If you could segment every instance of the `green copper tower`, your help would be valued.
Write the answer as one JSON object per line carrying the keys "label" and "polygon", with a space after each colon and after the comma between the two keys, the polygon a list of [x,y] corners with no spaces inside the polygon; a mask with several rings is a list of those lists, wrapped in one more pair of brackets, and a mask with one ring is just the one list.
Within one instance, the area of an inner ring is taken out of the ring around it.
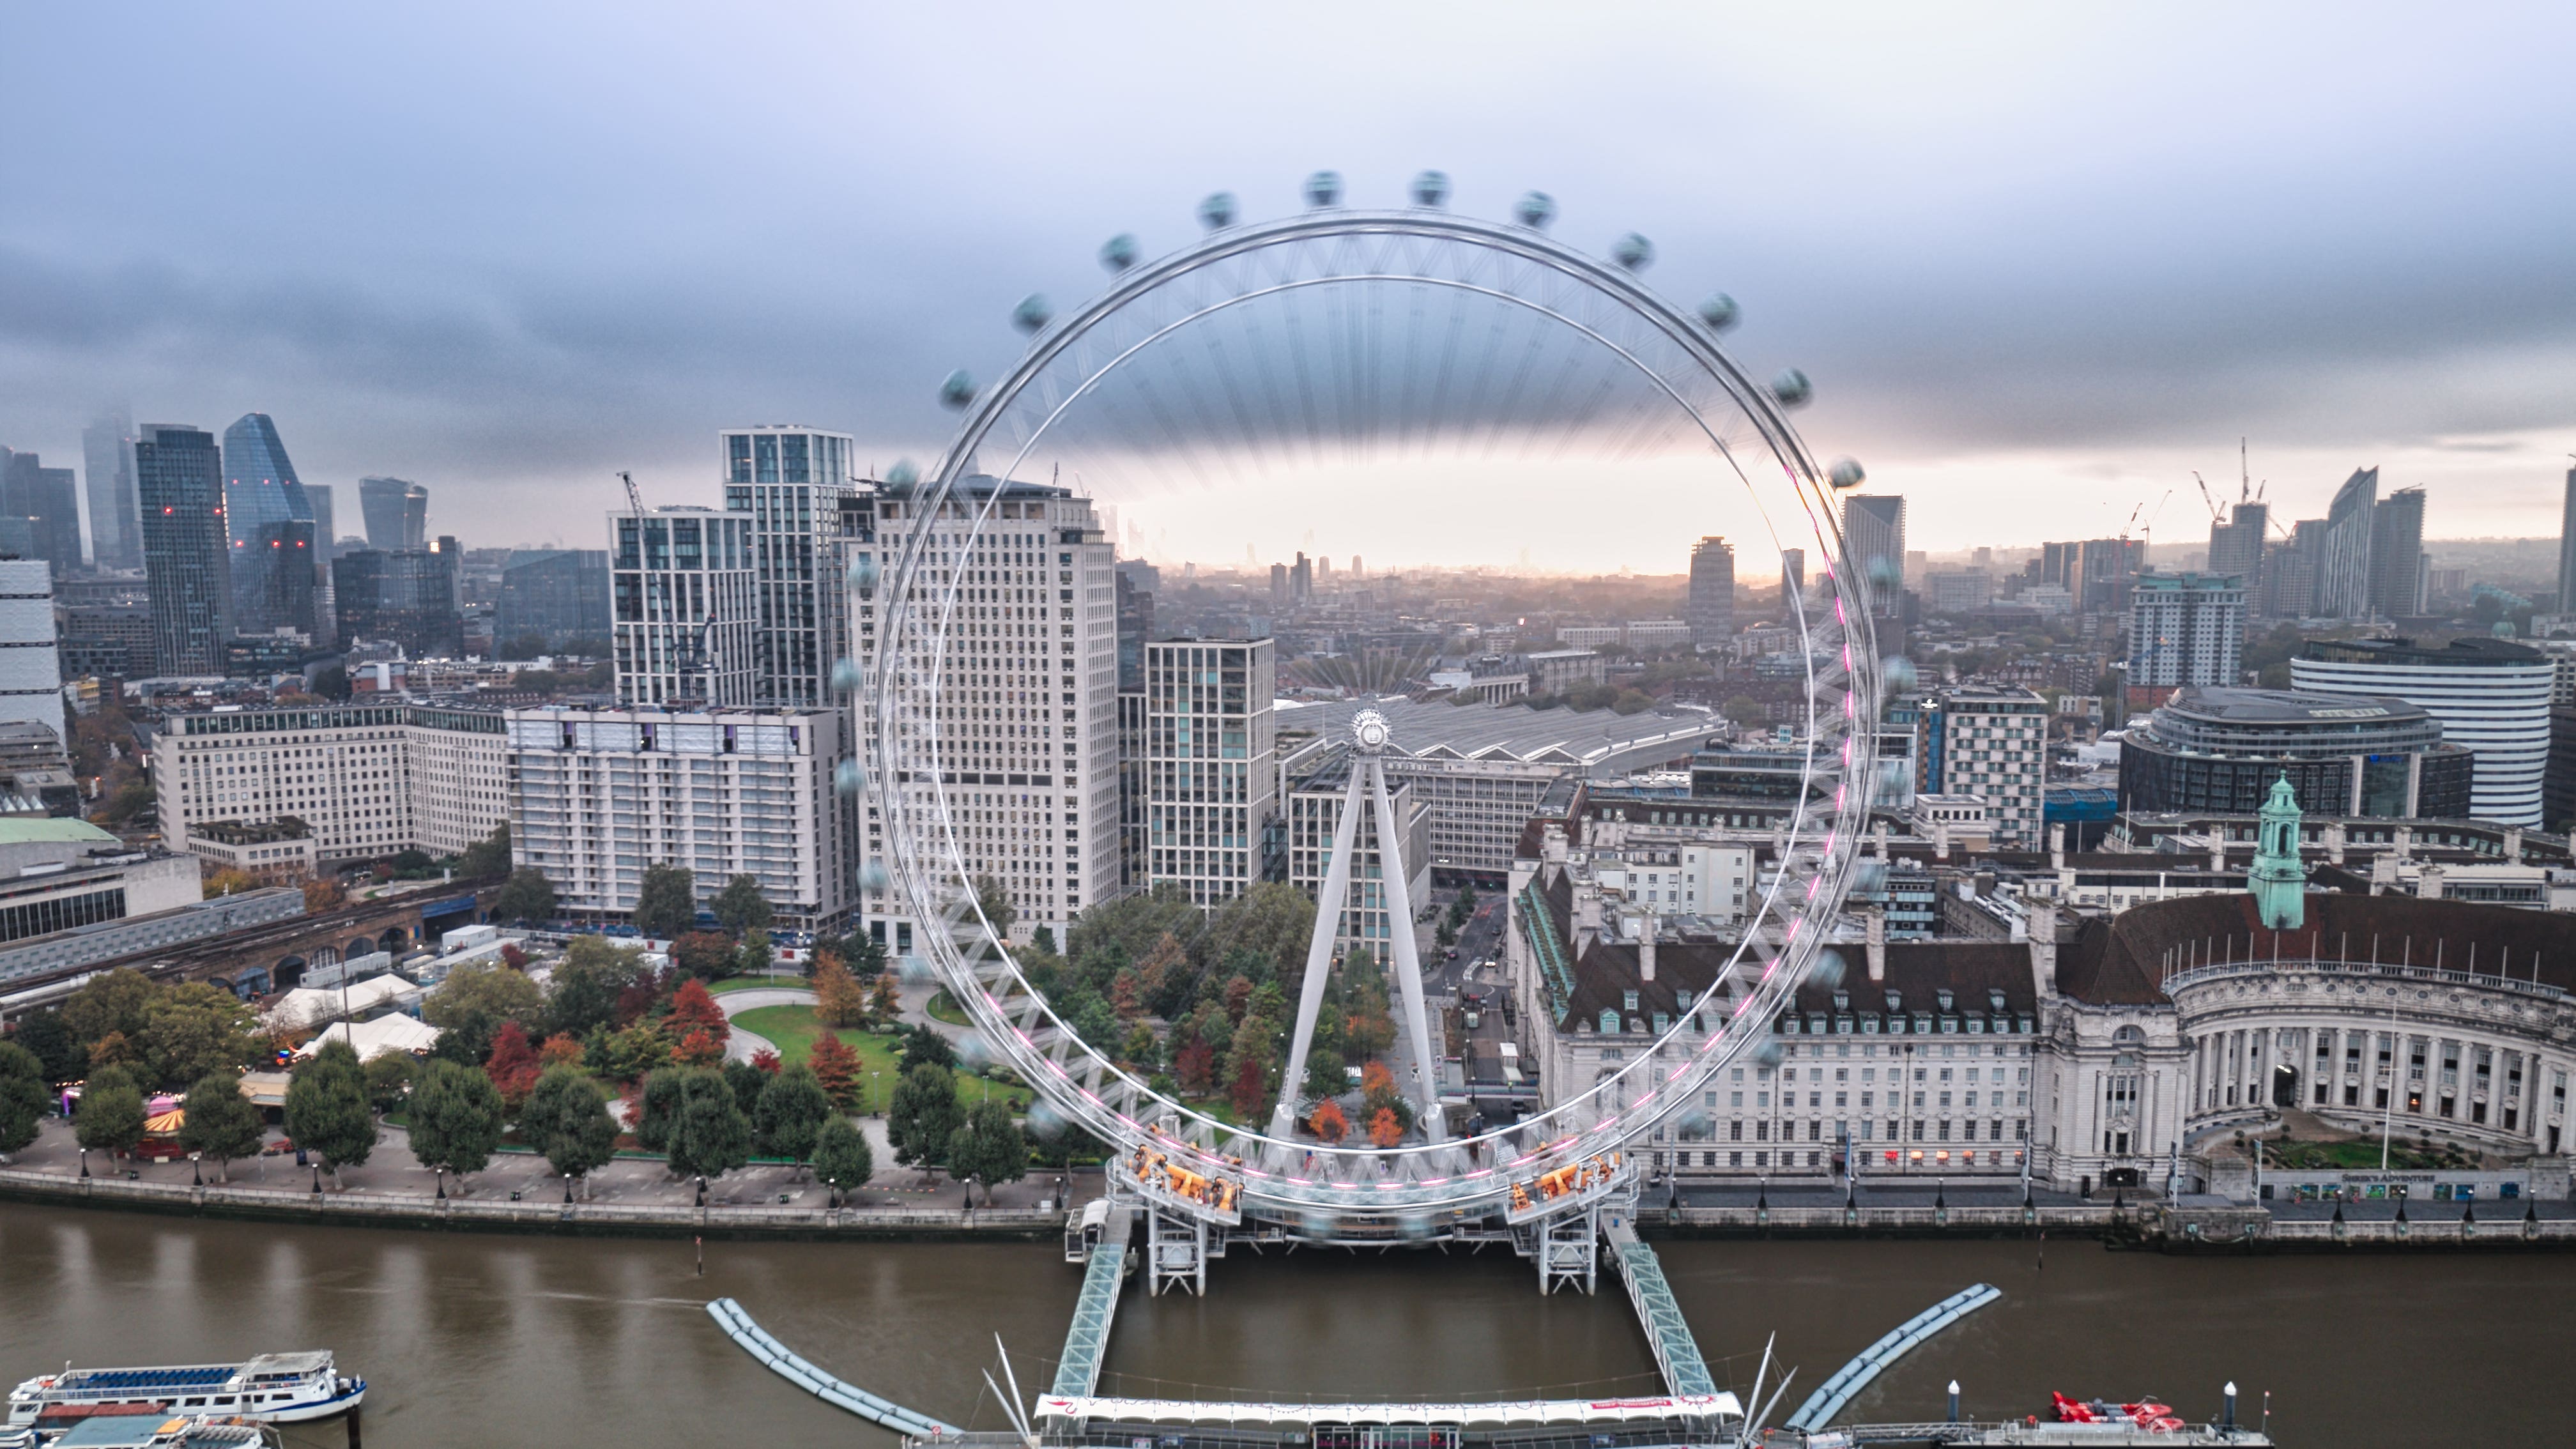
{"label": "green copper tower", "polygon": [[2300,856],[2300,825],[2303,814],[2285,772],[2276,782],[2259,813],[2258,847],[2249,876],[2249,888],[2255,898],[2263,926],[2275,930],[2296,930],[2304,925],[2304,887],[2307,873]]}

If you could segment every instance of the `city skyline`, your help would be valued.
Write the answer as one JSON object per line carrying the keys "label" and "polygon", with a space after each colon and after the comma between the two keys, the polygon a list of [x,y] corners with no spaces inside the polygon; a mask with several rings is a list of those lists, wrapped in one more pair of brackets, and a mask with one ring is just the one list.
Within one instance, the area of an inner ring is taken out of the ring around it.
{"label": "city skyline", "polygon": [[[1730,343],[1757,377],[1795,364],[1817,383],[1801,427],[1820,454],[1849,452],[1914,500],[1925,547],[1976,542],[1990,501],[2041,538],[2110,536],[2141,504],[2188,528],[2191,469],[2223,479],[2243,435],[2282,518],[2359,466],[2432,491],[2435,537],[2547,533],[2576,416],[2576,294],[2558,266],[2576,224],[2563,196],[2565,108],[2539,59],[2557,15],[2465,20],[2434,37],[2363,21],[2321,35],[2289,16],[2229,17],[2237,43],[2212,50],[2190,17],[2059,16],[1961,29],[1890,11],[1861,27],[1780,17],[1662,21],[1669,63],[1564,17],[1505,13],[1487,36],[1400,15],[1369,55],[1335,46],[1330,23],[1257,42],[1283,64],[1249,75],[1221,62],[1255,42],[1247,21],[1204,16],[1145,47],[1033,16],[1024,41],[1143,99],[1072,165],[1030,153],[1031,102],[1006,101],[925,131],[883,119],[938,110],[907,62],[971,40],[950,18],[785,11],[727,20],[661,17],[603,44],[573,16],[494,16],[486,26],[313,12],[296,22],[296,44],[402,55],[407,87],[321,71],[294,101],[222,87],[227,61],[286,36],[184,14],[142,30],[79,12],[15,12],[0,30],[25,55],[116,45],[138,69],[222,94],[183,135],[140,111],[73,104],[74,70],[37,65],[10,93],[55,143],[1,150],[0,277],[31,303],[0,317],[0,439],[68,459],[103,399],[132,398],[137,418],[277,416],[312,479],[420,478],[460,515],[525,519],[523,543],[585,544],[624,467],[671,493],[703,483],[707,432],[780,416],[850,432],[877,469],[945,442],[936,381],[954,366],[992,377],[1014,354],[1007,312],[1029,290],[1067,306],[1098,290],[1100,240],[1131,231],[1148,257],[1187,242],[1198,196],[1231,189],[1252,217],[1291,213],[1308,170],[1340,168],[1356,205],[1394,205],[1419,167],[1449,171],[1459,212],[1500,217],[1528,186],[1557,195],[1560,235],[1598,253],[1632,227],[1657,243],[1650,283],[1683,301],[1722,286],[1746,308]],[[871,55],[880,84],[798,116],[731,114],[751,54],[779,45]],[[750,187],[775,197],[753,250],[714,199]],[[1597,148],[1594,96],[1617,93],[1638,110],[1625,147]],[[1297,55],[1331,47],[1343,104],[1319,110]],[[485,104],[426,129],[399,95],[476,94]],[[1732,86],[1654,85],[1704,52],[1730,56]],[[2391,97],[2365,114],[2330,104],[2358,84]],[[1405,529],[1335,547],[1396,558]],[[179,233],[162,224],[177,196],[207,223]],[[1848,76],[1826,107],[1798,77]],[[614,116],[558,98],[615,91]],[[940,224],[881,226],[883,207]]]}

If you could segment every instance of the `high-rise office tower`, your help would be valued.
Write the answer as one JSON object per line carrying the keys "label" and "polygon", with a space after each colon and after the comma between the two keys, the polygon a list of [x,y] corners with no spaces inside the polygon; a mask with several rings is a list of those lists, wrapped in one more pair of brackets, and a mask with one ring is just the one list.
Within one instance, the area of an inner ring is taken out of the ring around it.
{"label": "high-rise office tower", "polygon": [[2378,479],[2377,468],[2359,469],[2337,490],[2326,520],[2312,593],[2312,609],[2315,616],[2357,620],[2369,618],[2372,611],[2372,539]]}
{"label": "high-rise office tower", "polygon": [[337,636],[344,646],[365,642],[391,642],[413,658],[458,657],[463,653],[463,622],[458,600],[458,553],[452,550],[362,550],[345,553],[332,564]]}
{"label": "high-rise office tower", "polygon": [[[938,661],[941,716],[902,725],[935,730],[948,819],[957,822],[967,872],[1000,880],[1012,896],[1021,937],[1043,924],[1061,940],[1074,914],[1121,889],[1115,553],[1089,501],[1064,488],[977,476],[959,480],[943,515],[930,517],[912,485],[887,485],[878,493],[875,552],[897,558],[915,534],[928,534],[924,571],[915,583],[927,602],[944,598],[961,571],[974,574],[981,617],[959,621]],[[889,810],[913,812],[929,829],[931,780],[872,781],[867,798],[863,859],[885,858]],[[898,955],[913,948],[900,897],[877,885],[862,902],[869,930]],[[861,594],[854,630],[863,663],[874,668],[879,604],[869,589]],[[970,534],[962,518],[980,513],[987,521]]]}
{"label": "high-rise office tower", "polygon": [[81,567],[83,558],[74,469],[44,467],[38,453],[0,451],[0,512],[15,520],[23,520],[28,535],[23,555],[48,560],[57,579]]}
{"label": "high-rise office tower", "polygon": [[2035,582],[2065,588],[2071,597],[2079,593],[2081,544],[2074,542],[2049,542],[2043,544],[2040,557],[2036,564]]}
{"label": "high-rise office tower", "polygon": [[1905,499],[1899,495],[1856,495],[1845,498],[1842,520],[1845,550],[1852,566],[1861,570],[1869,588],[1874,612],[1891,616],[1901,614],[1901,599],[1905,584]]}
{"label": "high-rise office tower", "polygon": [[786,709],[829,707],[835,702],[829,676],[834,662],[850,653],[844,573],[849,540],[873,530],[872,501],[857,488],[854,441],[849,435],[795,427],[768,426],[730,430],[722,435],[725,510],[752,518],[758,625],[754,648],[756,702],[764,707]]}
{"label": "high-rise office tower", "polygon": [[1144,767],[1147,788],[1145,885],[1177,884],[1202,908],[1240,895],[1264,877],[1264,844],[1279,806],[1273,706],[1276,682],[1273,640],[1198,640],[1148,641],[1144,647]]}
{"label": "high-rise office tower", "polygon": [[224,434],[225,509],[234,596],[234,629],[241,634],[269,634],[283,628],[314,636],[315,520],[299,480],[270,417],[253,412],[236,421]]}
{"label": "high-rise office tower", "polygon": [[2260,601],[2264,596],[2264,567],[2267,548],[2268,504],[2240,500],[2224,520],[2212,520],[2207,571],[2214,575],[2236,575],[2241,581],[2247,601]]}
{"label": "high-rise office tower", "polygon": [[2553,660],[2540,650],[2515,641],[2473,636],[2423,646],[2408,638],[2309,639],[2291,662],[2293,688],[2299,692],[2396,697],[2418,706],[2442,722],[2442,740],[2469,749],[2475,758],[2470,809],[2476,819],[2529,827],[2541,826],[2550,731],[2550,704],[2557,671]]}
{"label": "high-rise office tower", "polygon": [[142,564],[140,525],[133,461],[134,428],[125,408],[104,412],[83,431],[85,480],[94,563],[101,568],[131,569]]}
{"label": "high-rise office tower", "polygon": [[2425,495],[2421,486],[2396,491],[2376,504],[2372,511],[2370,607],[2373,617],[2392,619],[2417,616],[2424,612],[2426,561],[2422,548]]}
{"label": "high-rise office tower", "polygon": [[2146,545],[2144,540],[2116,538],[2087,540],[2076,546],[2079,554],[2073,570],[2077,581],[2068,585],[2076,610],[2086,613],[2115,614],[2127,611],[2133,579],[2146,567]]}
{"label": "high-rise office tower", "polygon": [[2128,687],[2133,692],[2132,708],[2148,703],[2135,697],[2137,691],[2168,691],[2183,686],[2237,686],[2245,621],[2244,590],[2235,575],[2145,573],[2138,577],[2131,594]]}
{"label": "high-rise office tower", "polygon": [[615,674],[619,702],[626,706],[673,703],[748,708],[757,704],[756,662],[758,621],[752,514],[687,506],[663,506],[639,514],[629,510],[609,514]]}
{"label": "high-rise office tower", "polygon": [[2271,549],[2266,559],[2265,613],[2277,619],[2297,619],[2316,616],[2316,581],[2327,529],[2324,519],[2296,521],[2290,540]]}
{"label": "high-rise office tower", "polygon": [[1686,612],[1692,645],[1700,650],[1723,646],[1734,634],[1734,551],[1722,536],[1703,536],[1694,547],[1691,556]]}
{"label": "high-rise office tower", "polygon": [[2576,467],[2571,467],[2565,475],[2556,582],[2558,593],[2557,606],[2561,612],[2576,611]]}
{"label": "high-rise office tower", "polygon": [[391,477],[369,477],[359,480],[361,510],[368,543],[374,549],[390,552],[425,549],[427,545],[426,518],[428,491],[425,486]]}
{"label": "high-rise office tower", "polygon": [[539,652],[564,649],[577,640],[591,640],[603,648],[611,633],[611,573],[608,553],[601,550],[514,550],[503,567],[495,621],[495,640],[506,649],[533,639]]}
{"label": "high-rise office tower", "polygon": [[1784,548],[1781,554],[1781,604],[1784,610],[1790,607],[1793,600],[1805,588],[1804,552],[1803,548]]}
{"label": "high-rise office tower", "polygon": [[0,560],[0,723],[32,723],[44,725],[61,743],[66,728],[50,566],[43,560]]}
{"label": "high-rise office tower", "polygon": [[224,521],[224,484],[219,446],[211,433],[185,425],[145,424],[134,446],[134,474],[141,515],[140,537],[147,575],[154,634],[153,668],[161,676],[218,676],[225,671],[225,644],[233,632],[228,540]]}
{"label": "high-rise office tower", "polygon": [[327,576],[327,564],[338,553],[333,490],[331,486],[306,484],[301,487],[314,521],[314,548],[316,555],[317,577]]}

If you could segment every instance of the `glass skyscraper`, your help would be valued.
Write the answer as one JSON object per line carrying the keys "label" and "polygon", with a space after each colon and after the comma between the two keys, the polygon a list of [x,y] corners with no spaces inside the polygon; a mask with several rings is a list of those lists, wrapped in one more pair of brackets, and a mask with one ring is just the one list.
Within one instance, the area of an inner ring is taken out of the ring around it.
{"label": "glass skyscraper", "polygon": [[286,627],[310,637],[314,635],[315,519],[292,464],[269,416],[252,412],[228,428],[223,440],[224,490],[235,630],[243,634],[269,634]]}
{"label": "glass skyscraper", "polygon": [[366,537],[370,548],[388,552],[424,550],[428,545],[425,526],[428,490],[422,485],[391,477],[369,477],[359,480],[360,505]]}
{"label": "glass skyscraper", "polygon": [[141,538],[150,596],[154,669],[160,676],[218,676],[224,672],[224,646],[232,631],[232,602],[221,455],[214,435],[187,425],[146,424],[134,446],[135,477],[141,511]]}
{"label": "glass skyscraper", "polygon": [[101,568],[134,568],[142,563],[133,458],[134,430],[127,410],[120,408],[101,414],[83,433],[85,478],[94,563]]}
{"label": "glass skyscraper", "polygon": [[873,525],[854,473],[855,440],[849,435],[799,428],[759,427],[723,433],[725,509],[753,518],[757,577],[756,702],[776,708],[829,707],[835,702],[829,676],[834,662],[851,652],[843,576],[848,542],[870,538]]}

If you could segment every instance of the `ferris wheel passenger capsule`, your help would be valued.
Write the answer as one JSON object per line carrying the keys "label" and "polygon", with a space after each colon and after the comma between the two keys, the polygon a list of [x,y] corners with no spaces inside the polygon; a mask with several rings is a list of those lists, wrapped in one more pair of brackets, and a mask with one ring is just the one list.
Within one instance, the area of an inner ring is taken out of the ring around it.
{"label": "ferris wheel passenger capsule", "polygon": [[883,890],[888,883],[888,874],[881,862],[872,859],[862,863],[857,872],[857,882],[861,889],[872,892]]}
{"label": "ferris wheel passenger capsule", "polygon": [[1533,190],[1524,194],[1515,205],[1514,216],[1520,225],[1536,230],[1544,230],[1555,218],[1556,206],[1550,194]]}
{"label": "ferris wheel passenger capsule", "polygon": [[1772,381],[1772,391],[1776,400],[1785,408],[1798,408],[1812,399],[1812,386],[1806,375],[1796,368],[1787,368],[1778,373]]}
{"label": "ferris wheel passenger capsule", "polygon": [[872,554],[860,554],[851,558],[845,570],[845,579],[849,586],[862,589],[874,588],[879,579],[879,565]]}
{"label": "ferris wheel passenger capsule", "polygon": [[952,410],[962,411],[973,403],[977,390],[969,374],[963,368],[950,373],[939,389],[939,400],[942,405]]}
{"label": "ferris wheel passenger capsule", "polygon": [[1343,186],[1342,177],[1338,172],[1328,169],[1315,171],[1305,181],[1303,190],[1306,201],[1310,208],[1323,208],[1337,205],[1341,198]]}
{"label": "ferris wheel passenger capsule", "polygon": [[1219,191],[1210,194],[1198,204],[1197,217],[1202,226],[1209,231],[1220,230],[1235,223],[1238,213],[1237,197],[1231,192]]}
{"label": "ferris wheel passenger capsule", "polygon": [[1631,272],[1640,272],[1652,264],[1655,254],[1651,242],[1641,234],[1632,232],[1620,238],[1614,245],[1612,255],[1619,266]]}
{"label": "ferris wheel passenger capsule", "polygon": [[1122,273],[1134,265],[1139,254],[1139,244],[1132,234],[1120,233],[1103,244],[1098,255],[1103,267],[1112,273]]}
{"label": "ferris wheel passenger capsule", "polygon": [[864,783],[864,773],[861,766],[854,760],[844,760],[835,767],[833,783],[837,793],[845,797],[857,794]]}
{"label": "ferris wheel passenger capsule", "polygon": [[1722,333],[1732,328],[1740,319],[1740,310],[1735,300],[1726,293],[1712,293],[1700,303],[1697,310],[1700,320],[1713,332]]}
{"label": "ferris wheel passenger capsule", "polygon": [[1895,692],[1910,691],[1917,686],[1919,676],[1916,666],[1910,658],[1903,656],[1890,656],[1881,662],[1882,677],[1888,689]]}
{"label": "ferris wheel passenger capsule", "polygon": [[1828,478],[1833,487],[1843,489],[1857,487],[1866,480],[1866,474],[1861,464],[1853,458],[1843,457],[1835,460],[1829,467]]}
{"label": "ferris wheel passenger capsule", "polygon": [[831,670],[831,684],[836,691],[847,692],[856,690],[862,682],[862,674],[859,666],[854,659],[843,658],[836,661]]}
{"label": "ferris wheel passenger capsule", "polygon": [[1845,977],[1847,965],[1841,953],[1833,948],[1820,951],[1810,971],[1809,979],[1810,983],[1830,990],[1841,985]]}
{"label": "ferris wheel passenger capsule", "polygon": [[1426,169],[1415,177],[1411,186],[1411,195],[1416,206],[1427,208],[1439,208],[1445,206],[1451,190],[1450,180],[1446,173],[1435,169]]}
{"label": "ferris wheel passenger capsule", "polygon": [[909,487],[917,483],[920,475],[918,465],[908,458],[899,458],[887,471],[884,482],[900,487]]}
{"label": "ferris wheel passenger capsule", "polygon": [[1034,334],[1044,329],[1052,319],[1052,310],[1044,295],[1032,293],[1022,299],[1013,310],[1011,321],[1015,328],[1025,334]]}

